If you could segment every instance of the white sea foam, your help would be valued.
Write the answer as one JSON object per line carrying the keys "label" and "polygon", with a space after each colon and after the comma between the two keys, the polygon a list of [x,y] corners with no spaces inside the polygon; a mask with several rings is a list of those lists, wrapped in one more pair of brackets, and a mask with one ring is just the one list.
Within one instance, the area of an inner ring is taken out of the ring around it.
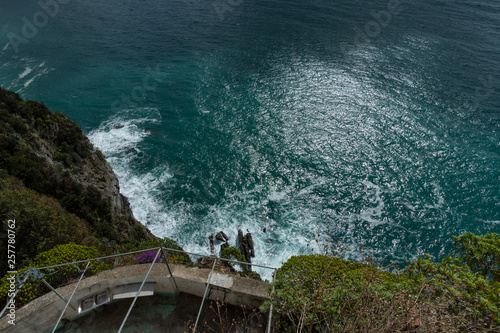
{"label": "white sea foam", "polygon": [[143,126],[161,121],[161,116],[156,108],[144,108],[136,110],[125,110],[102,123],[99,127],[88,134],[90,141],[104,153],[119,179],[122,193],[129,198],[134,214],[139,220],[147,225],[158,219],[158,213],[161,209],[161,204],[155,196],[156,190],[161,183],[167,181],[171,176],[167,168],[159,167],[143,174],[137,174],[131,165],[141,159],[142,153],[140,144],[150,133]]}
{"label": "white sea foam", "polygon": [[[145,128],[146,124],[160,121],[161,117],[156,109],[143,109],[139,110],[126,110],[110,118],[88,134],[89,139],[105,154],[120,181],[121,192],[129,198],[135,217],[148,226],[156,236],[176,238],[186,251],[209,254],[208,236],[222,230],[228,234],[231,245],[236,245],[237,233],[238,229],[252,233],[257,255],[253,262],[262,265],[278,267],[291,256],[307,252],[307,245],[313,241],[313,235],[322,232],[316,222],[317,217],[313,211],[293,205],[294,190],[292,186],[282,188],[258,186],[250,190],[227,193],[222,203],[208,207],[208,213],[201,217],[194,212],[199,206],[181,201],[167,206],[162,199],[162,189],[172,181],[173,174],[166,165],[159,165],[148,171],[136,172],[131,166],[143,156],[141,149],[143,141],[151,134]],[[282,215],[279,223],[265,213],[270,202],[281,207]],[[256,269],[266,279],[272,279],[272,270]],[[305,194],[313,187],[309,186],[299,193]]]}
{"label": "white sea foam", "polygon": [[0,52],[0,57],[2,57],[6,52],[6,51],[10,45],[10,42],[7,42]]}
{"label": "white sea foam", "polygon": [[[266,199],[262,201],[257,200],[267,190],[264,186],[252,190],[228,194],[226,201],[222,204],[211,207],[209,214],[200,221],[190,222],[189,206],[182,204],[178,205],[176,214],[178,218],[184,219],[177,231],[186,230],[182,235],[189,235],[188,239],[183,240],[183,246],[186,250],[199,253],[208,253],[208,236],[222,230],[229,236],[231,245],[236,245],[238,228],[244,232],[251,232],[256,250],[256,256],[251,262],[265,266],[278,267],[292,256],[307,252],[307,244],[314,242],[314,235],[324,231],[318,224],[315,212],[290,204],[290,190],[282,190],[272,189]],[[283,213],[279,223],[266,215],[264,211],[270,201],[282,205],[281,209]],[[273,271],[261,268],[254,268],[262,277],[271,280]],[[216,254],[219,254],[219,247],[220,243],[216,243]]]}
{"label": "white sea foam", "polygon": [[[167,184],[173,176],[167,165],[159,165],[150,170],[135,171],[133,165],[141,161],[144,156],[141,146],[143,142],[151,133],[144,128],[149,124],[161,122],[161,116],[157,108],[142,108],[135,110],[125,110],[117,114],[101,124],[98,128],[90,132],[88,136],[92,143],[102,151],[113,168],[120,182],[121,193],[125,195],[129,200],[135,217],[144,224],[156,235],[162,237],[167,236],[179,240],[181,244],[186,243],[180,240],[179,225],[190,220],[187,207],[181,202],[171,207],[167,207],[161,199],[161,188]],[[186,246],[187,250],[192,248]]]}
{"label": "white sea foam", "polygon": [[[360,218],[372,224],[377,225],[384,223],[385,222],[381,219],[383,210],[385,206],[384,202],[381,196],[382,191],[380,187],[374,184],[369,181],[365,181],[361,182],[367,187],[366,193],[369,200],[372,203],[377,205],[374,207],[369,207],[362,209],[359,214]],[[375,191],[372,193],[374,191],[368,191],[369,188]]]}
{"label": "white sea foam", "polygon": [[[24,81],[23,87],[26,88],[35,80],[39,77],[43,75],[45,73],[40,73],[36,75],[31,78],[25,82]],[[23,89],[21,89],[16,92],[19,92]]]}
{"label": "white sea foam", "polygon": [[14,90],[19,93],[31,85],[37,79],[46,75],[54,69],[46,67],[45,60],[38,64],[36,64],[37,60],[32,58],[20,58],[16,63],[16,68],[19,67],[23,69],[11,83],[7,89]]}
{"label": "white sea foam", "polygon": [[27,75],[31,73],[33,69],[29,66],[27,66],[25,70],[20,74],[19,75],[19,79],[21,79],[25,77]]}
{"label": "white sea foam", "polygon": [[148,135],[147,131],[141,128],[133,121],[129,121],[100,131],[98,130],[90,133],[91,140],[105,155],[109,154],[112,156],[123,152],[128,149],[137,149],[137,144],[142,141],[144,137]]}

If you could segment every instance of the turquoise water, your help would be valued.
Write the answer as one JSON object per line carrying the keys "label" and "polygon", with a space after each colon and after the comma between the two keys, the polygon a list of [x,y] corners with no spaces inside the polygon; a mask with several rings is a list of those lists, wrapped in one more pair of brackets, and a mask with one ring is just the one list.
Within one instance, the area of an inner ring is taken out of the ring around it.
{"label": "turquoise water", "polygon": [[307,246],[319,233],[321,241],[328,241],[328,229],[353,250],[348,256],[358,257],[357,246],[370,246],[373,256],[404,260],[428,253],[438,257],[452,248],[450,236],[469,231],[477,233],[500,232],[500,74],[500,4],[496,1],[429,0],[413,1],[240,0],[214,1],[188,0],[103,0],[54,2],[45,10],[34,0],[0,4],[0,86],[19,92],[22,97],[42,101],[52,110],[68,114],[104,153],[120,179],[122,192],[129,197],[135,216],[159,236],[175,237],[186,250],[208,253],[208,235],[223,229],[234,243],[238,227],[252,232],[257,246],[256,263],[277,266],[293,254],[308,253]]}

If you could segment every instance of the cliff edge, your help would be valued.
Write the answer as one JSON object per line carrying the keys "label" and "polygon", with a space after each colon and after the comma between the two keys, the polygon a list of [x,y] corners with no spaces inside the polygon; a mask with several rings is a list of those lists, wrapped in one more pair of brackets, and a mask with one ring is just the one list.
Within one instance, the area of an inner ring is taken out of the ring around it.
{"label": "cliff edge", "polygon": [[[16,219],[19,227],[17,249],[37,248],[37,251],[43,251],[56,244],[49,239],[56,237],[53,225],[62,225],[54,222],[67,214],[72,216],[71,220],[80,219],[88,231],[82,239],[68,240],[87,245],[107,244],[107,246],[127,242],[140,242],[156,239],[149,230],[134,218],[127,198],[121,194],[118,179],[102,153],[93,146],[77,124],[61,113],[53,113],[41,103],[33,101],[24,101],[18,94],[0,88],[0,219],[5,223],[10,219]],[[40,209],[33,206],[33,202],[49,202],[52,210],[43,217],[39,216]],[[32,256],[28,253],[21,253],[21,260],[27,260]],[[40,230],[49,225],[45,231],[32,232],[34,227]]]}

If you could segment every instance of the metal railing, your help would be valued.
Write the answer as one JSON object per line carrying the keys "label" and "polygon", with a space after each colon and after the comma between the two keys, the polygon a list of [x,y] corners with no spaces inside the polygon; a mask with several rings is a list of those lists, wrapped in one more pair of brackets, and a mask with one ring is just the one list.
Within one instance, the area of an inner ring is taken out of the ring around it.
{"label": "metal railing", "polygon": [[[207,278],[205,291],[192,332],[196,332],[198,322],[204,306],[205,299],[208,299],[207,293],[211,285],[210,282],[214,269],[218,261],[237,264],[241,265],[241,267],[247,267],[251,266],[266,269],[273,270],[273,284],[272,293],[274,293],[274,283],[276,279],[276,268],[272,267],[213,256],[184,251],[160,246],[158,247],[118,254],[60,264],[42,267],[31,267],[27,270],[18,274],[17,279],[18,284],[15,293],[9,300],[0,314],[0,318],[3,316],[9,305],[15,298],[22,287],[28,280],[31,275],[33,282],[40,280],[52,291],[65,302],[65,306],[56,323],[52,331],[54,333],[58,328],[60,322],[69,306],[73,308],[70,303],[77,290],[79,285],[85,274],[92,265],[93,262],[100,262],[109,259],[147,252],[148,251],[156,251],[156,255],[136,294],[120,327],[117,333],[121,332],[139,296],[154,265],[160,263],[164,259],[170,275],[173,280],[176,290],[179,290],[168,261],[168,256],[169,252],[179,253],[213,260],[212,268]],[[61,295],[44,279],[45,276],[55,274],[54,269],[61,268],[70,265],[74,265],[81,274],[77,283],[68,301]],[[271,302],[269,312],[268,323],[265,331],[269,333],[271,329],[273,306]],[[87,264],[82,271],[77,265],[80,264]],[[43,273],[43,271],[47,271],[52,273]],[[160,258],[160,262],[156,261]]]}

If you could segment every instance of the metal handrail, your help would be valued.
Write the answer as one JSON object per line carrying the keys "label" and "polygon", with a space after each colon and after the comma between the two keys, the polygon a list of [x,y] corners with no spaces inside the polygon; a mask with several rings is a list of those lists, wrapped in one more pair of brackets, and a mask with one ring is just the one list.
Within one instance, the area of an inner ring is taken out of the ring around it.
{"label": "metal handrail", "polygon": [[217,257],[208,255],[199,254],[185,251],[167,248],[163,248],[170,251],[179,252],[194,255],[200,256],[204,257],[223,261],[232,262],[244,265],[249,265],[273,270],[277,268],[274,267],[266,266],[262,265],[245,262],[242,262],[237,260],[222,258]]}
{"label": "metal handrail", "polygon": [[[106,259],[138,253],[147,251],[158,250],[160,247],[151,248],[124,253],[89,259],[72,262],[61,264],[49,266],[41,267],[37,268],[37,270],[47,269],[60,267],[68,265],[83,263],[90,261],[100,261]],[[273,267],[251,263],[246,262],[242,262],[237,260],[222,258],[220,258],[208,255],[179,250],[165,247],[160,248],[170,251],[182,253],[204,257],[215,259],[228,262],[232,262],[244,265],[249,265],[262,268],[269,269],[276,269]]]}
{"label": "metal handrail", "polygon": [[[274,270],[273,279],[273,285],[276,279],[276,268],[268,266],[250,263],[231,259],[219,258],[214,256],[196,253],[159,246],[159,247],[152,248],[134,251],[95,258],[71,262],[55,265],[35,268],[31,268],[36,272],[43,270],[57,268],[69,265],[74,265],[82,263],[87,263],[87,264],[74,290],[58,320],[52,332],[56,330],[59,323],[75,292],[89,266],[92,261],[97,261],[149,251],[157,250],[155,259],[151,265],[147,274],[129,309],[129,310],[118,332],[122,330],[125,323],[145,282],[151,271],[151,270],[160,254],[161,253],[164,257],[171,276],[174,278],[168,264],[168,260],[163,251],[174,252],[214,259],[214,263],[212,267],[212,272],[218,260],[225,262],[229,262],[249,266],[251,266]],[[270,332],[273,307],[271,306],[268,321],[267,332]],[[28,271],[24,280],[17,289],[13,299],[16,295],[20,288],[32,273],[34,272]],[[203,305],[206,296],[204,296],[194,329],[196,330],[196,325],[198,321]],[[210,285],[211,272],[208,277],[205,295],[209,285]],[[9,303],[7,304],[1,313],[3,315]],[[273,286],[273,293],[274,291],[274,284]]]}
{"label": "metal handrail", "polygon": [[156,255],[153,261],[150,266],[148,271],[144,278],[140,287],[137,292],[133,301],[129,308],[127,313],[117,333],[121,333],[122,330],[134,306],[136,302],[138,297],[140,294],[153,267],[158,257],[161,252],[161,248],[158,248],[157,254]]}

